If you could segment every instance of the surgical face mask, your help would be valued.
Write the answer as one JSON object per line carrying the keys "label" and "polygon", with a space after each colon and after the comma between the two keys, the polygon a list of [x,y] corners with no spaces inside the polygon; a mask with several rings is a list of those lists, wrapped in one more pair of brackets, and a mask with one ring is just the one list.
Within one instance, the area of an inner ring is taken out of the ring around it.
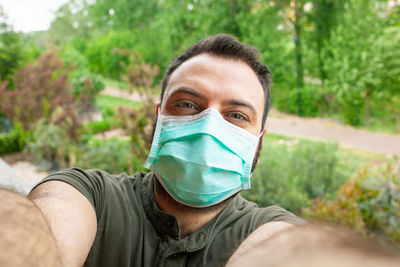
{"label": "surgical face mask", "polygon": [[211,108],[192,116],[165,116],[159,114],[150,154],[144,166],[151,169],[171,197],[185,205],[195,207],[206,207],[219,203],[241,190],[250,188],[250,178],[252,164],[259,138],[253,135],[245,130],[226,121],[216,109]]}

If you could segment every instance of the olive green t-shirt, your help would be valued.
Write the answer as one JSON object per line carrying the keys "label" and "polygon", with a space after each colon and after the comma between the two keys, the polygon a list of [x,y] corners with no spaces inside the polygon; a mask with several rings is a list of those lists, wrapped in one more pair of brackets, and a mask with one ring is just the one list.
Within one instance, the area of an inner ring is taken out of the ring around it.
{"label": "olive green t-shirt", "polygon": [[273,221],[282,221],[300,225],[304,221],[289,212],[277,206],[272,206],[265,208],[258,208],[257,205],[244,199],[239,195],[235,196],[218,216],[202,227],[184,238],[180,238],[180,229],[175,217],[160,210],[155,202],[153,190],[153,183],[155,176],[151,173],[138,172],[132,177],[122,174],[115,176],[100,170],[85,170],[74,168],[50,175],[40,182],[40,184],[51,180],[58,180],[68,183],[84,195],[95,209],[97,220],[97,231],[95,239],[84,266],[108,267],[118,266],[224,266],[227,261],[243,240],[253,231],[262,224]]}

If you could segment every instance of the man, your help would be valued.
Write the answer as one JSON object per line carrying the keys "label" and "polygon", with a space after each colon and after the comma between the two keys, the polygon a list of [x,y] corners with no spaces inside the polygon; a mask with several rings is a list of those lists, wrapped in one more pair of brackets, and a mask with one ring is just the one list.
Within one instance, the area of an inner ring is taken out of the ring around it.
{"label": "man", "polygon": [[138,172],[132,178],[126,175],[112,176],[102,171],[73,169],[56,173],[46,178],[30,193],[30,197],[43,211],[48,220],[60,248],[62,260],[66,266],[134,266],[223,266],[237,248],[242,251],[279,230],[302,223],[301,219],[278,207],[260,208],[236,194],[241,190],[249,188],[251,174],[257,162],[265,132],[264,128],[270,100],[270,73],[268,68],[259,61],[259,54],[255,48],[238,42],[231,36],[222,34],[201,40],[172,61],[164,75],[160,103],[157,107],[157,121],[149,158],[144,165],[153,171],[149,173]]}

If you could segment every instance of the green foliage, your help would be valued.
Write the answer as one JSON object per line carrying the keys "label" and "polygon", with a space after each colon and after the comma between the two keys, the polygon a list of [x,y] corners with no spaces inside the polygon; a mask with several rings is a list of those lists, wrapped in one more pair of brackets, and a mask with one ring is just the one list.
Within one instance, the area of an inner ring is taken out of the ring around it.
{"label": "green foliage", "polygon": [[374,232],[383,233],[389,236],[394,240],[400,242],[400,178],[399,165],[389,164],[384,168],[374,172],[371,168],[362,171],[353,179],[351,179],[341,187],[337,194],[337,198],[333,200],[326,202],[319,200],[315,201],[312,208],[303,210],[305,214],[311,217],[338,223],[352,227],[365,234],[371,234]]}
{"label": "green foliage", "polygon": [[97,98],[97,104],[104,115],[108,116],[112,116],[117,106],[126,106],[137,107],[141,106],[141,103],[130,100],[123,98],[113,96],[103,95],[99,95]]}
{"label": "green foliage", "polygon": [[47,33],[45,37],[46,41],[57,46],[63,45],[74,40],[77,37],[86,39],[94,35],[97,31],[93,27],[93,22],[91,17],[87,15],[87,10],[82,9],[83,1],[69,1],[61,6],[55,13],[55,18],[52,23],[50,28]]}
{"label": "green foliage", "polygon": [[[306,116],[315,117],[322,113],[326,108],[323,91],[317,86],[309,84],[307,84],[302,88],[301,95],[301,100],[302,104],[301,115]],[[281,110],[290,113],[297,113],[298,103],[298,95],[297,90],[288,90],[284,92],[280,92],[278,99],[274,99],[275,101],[275,105]],[[287,92],[287,95],[283,94]]]}
{"label": "green foliage", "polygon": [[329,198],[333,196],[339,186],[344,182],[344,178],[339,171],[337,145],[320,142],[313,142],[300,140],[297,144],[294,140],[283,140],[276,144],[266,144],[268,151],[262,155],[261,161],[256,169],[252,178],[252,189],[242,193],[242,195],[250,200],[257,202],[260,206],[279,205],[289,210],[296,211],[303,207],[309,206],[312,200],[318,197]]}
{"label": "green foliage", "polygon": [[17,124],[9,133],[0,133],[0,155],[19,151],[23,150],[25,146],[28,133],[25,132],[20,125]]}
{"label": "green foliage", "polygon": [[83,126],[82,132],[86,134],[95,134],[109,130],[113,128],[115,128],[116,124],[114,118],[112,117],[107,117],[101,121],[95,121],[87,123]]}
{"label": "green foliage", "polygon": [[87,58],[88,58],[91,70],[104,76],[112,78],[119,80],[121,75],[124,73],[123,65],[128,63],[129,57],[121,55],[119,52],[120,49],[125,49],[132,48],[135,43],[135,36],[131,32],[125,31],[120,32],[109,32],[108,34],[95,39],[88,43],[86,54]]}
{"label": "green foliage", "polygon": [[0,80],[7,80],[12,84],[12,77],[15,72],[18,68],[21,60],[22,60],[22,55],[23,49],[21,37],[19,34],[13,31],[11,26],[7,22],[7,17],[0,5]]}
{"label": "green foliage", "polygon": [[[274,80],[278,87],[274,93],[275,95],[280,94],[282,89],[289,84],[294,85],[294,48],[292,33],[286,30],[285,17],[280,15],[281,10],[279,6],[275,5],[270,5],[266,3],[257,3],[259,4],[254,4],[249,12],[243,12],[237,15],[238,25],[240,31],[244,42],[251,44],[258,48],[262,55],[262,60],[271,68],[274,78]],[[260,26],[263,30],[263,34],[260,34]]]}
{"label": "green foliage", "polygon": [[59,127],[55,125],[49,124],[44,120],[42,119],[37,122],[33,131],[32,138],[27,145],[27,150],[35,156],[37,160],[46,160],[52,162],[57,161],[62,163],[64,158],[68,151],[68,138],[65,132]]}
{"label": "green foliage", "polygon": [[80,108],[82,112],[87,112],[92,111],[95,105],[96,98],[99,94],[104,88],[104,83],[102,77],[98,75],[91,74],[84,75],[75,77],[72,81],[72,87],[71,92],[75,97],[76,101]]}
{"label": "green foliage", "polygon": [[58,55],[62,58],[62,59],[65,65],[70,66],[74,69],[73,70],[70,74],[70,78],[75,78],[86,74],[90,72],[90,68],[88,60],[85,56],[85,55],[80,52],[73,44],[70,43],[66,45],[59,51]]}
{"label": "green foliage", "polygon": [[[399,32],[398,28],[385,28],[384,20],[379,18],[379,13],[384,12],[379,6],[371,2],[364,2],[353,0],[345,4],[345,11],[336,30],[332,33],[330,42],[327,46],[325,53],[325,67],[328,74],[327,84],[341,105],[343,115],[346,121],[353,125],[368,124],[370,115],[370,102],[372,94],[382,95],[385,91],[398,92],[400,91],[397,78],[400,74],[400,63],[398,59],[400,46]],[[390,31],[390,37],[384,33]]]}
{"label": "green foliage", "polygon": [[14,123],[21,123],[24,129],[32,129],[36,121],[43,117],[49,119],[52,113],[59,107],[68,107],[74,102],[70,95],[68,83],[68,71],[63,64],[54,51],[48,51],[39,57],[38,61],[27,65],[14,74],[14,88],[9,88],[6,81],[5,86],[0,82],[0,96],[1,110]]}
{"label": "green foliage", "polygon": [[89,17],[91,17],[95,26],[106,31],[113,29],[118,29],[129,30],[137,28],[145,28],[153,19],[158,10],[158,5],[160,1],[154,0],[100,0],[86,7],[89,12]]}
{"label": "green foliage", "polygon": [[95,139],[91,139],[85,146],[83,146],[77,157],[76,161],[74,165],[82,168],[89,169],[96,168],[104,170],[111,173],[118,173],[122,172],[133,173],[133,170],[137,170],[141,168],[139,164],[132,157],[128,143],[114,138],[104,141],[100,141]]}

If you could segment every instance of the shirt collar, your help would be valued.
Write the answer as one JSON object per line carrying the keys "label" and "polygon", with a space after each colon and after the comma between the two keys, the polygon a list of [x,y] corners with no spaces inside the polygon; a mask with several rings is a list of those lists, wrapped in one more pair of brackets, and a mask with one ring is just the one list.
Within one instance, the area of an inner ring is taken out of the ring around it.
{"label": "shirt collar", "polygon": [[143,178],[146,180],[142,189],[141,195],[142,199],[143,207],[148,218],[155,229],[162,235],[169,235],[175,239],[179,239],[180,235],[180,229],[177,221],[175,217],[160,210],[155,200],[154,193],[154,183],[155,175],[150,172]]}

